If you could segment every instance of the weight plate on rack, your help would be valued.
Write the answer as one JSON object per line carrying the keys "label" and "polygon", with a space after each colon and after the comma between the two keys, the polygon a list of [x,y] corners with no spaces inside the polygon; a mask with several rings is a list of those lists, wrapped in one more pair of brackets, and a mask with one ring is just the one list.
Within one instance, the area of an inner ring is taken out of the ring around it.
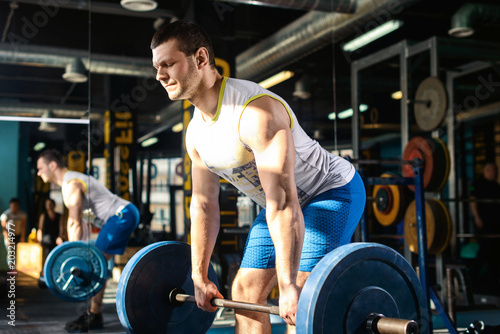
{"label": "weight plate on rack", "polygon": [[417,125],[424,131],[432,131],[441,125],[446,115],[447,101],[447,96],[445,88],[441,81],[437,78],[433,77],[429,77],[424,80],[421,83],[418,87],[415,95],[414,108],[414,113]]}

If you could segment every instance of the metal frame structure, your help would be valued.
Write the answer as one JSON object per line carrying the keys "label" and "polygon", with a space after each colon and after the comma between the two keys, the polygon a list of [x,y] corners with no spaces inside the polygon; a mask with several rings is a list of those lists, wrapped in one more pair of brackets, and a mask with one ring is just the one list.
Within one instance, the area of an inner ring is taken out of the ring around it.
{"label": "metal frame structure", "polygon": [[[432,77],[445,77],[448,101],[447,117],[445,123],[447,139],[447,146],[450,153],[450,162],[451,166],[446,189],[451,197],[458,198],[458,181],[456,161],[454,156],[455,150],[455,133],[456,115],[453,109],[454,93],[454,80],[459,77],[494,66],[494,62],[500,59],[499,45],[495,43],[480,42],[437,37],[433,37],[417,43],[406,40],[400,42],[351,63],[351,104],[354,113],[352,119],[352,140],[353,160],[360,159],[361,146],[359,101],[360,93],[360,71],[380,63],[394,57],[399,57],[400,87],[402,94],[400,102],[401,128],[400,132],[402,154],[410,139],[409,88],[409,59],[428,51],[430,60],[429,73]],[[437,294],[427,288],[427,259],[423,259],[423,249],[420,245],[421,237],[426,239],[425,230],[425,215],[422,215],[417,200],[417,222],[420,215],[423,220],[423,230],[419,232],[419,267],[426,272],[422,274],[424,287],[428,297],[432,298],[438,311],[451,333],[456,333],[452,322],[442,308]],[[459,214],[459,208],[463,210],[463,204],[451,202],[449,208],[452,222],[458,222],[459,232],[463,232],[464,227],[463,216]],[[464,60],[464,64],[453,70],[440,71],[440,61],[442,57],[452,57],[456,59]],[[436,264],[436,281],[439,286],[444,287],[444,267],[442,255],[435,256]],[[364,218],[360,223],[360,235],[361,241],[368,241],[368,229]],[[456,229],[452,231],[451,243],[452,253],[456,247]],[[411,262],[411,253],[405,243],[405,257]],[[415,190],[415,197],[425,199],[423,188],[420,195]],[[442,132],[435,130],[430,134],[434,137],[439,137]],[[443,300],[445,291],[441,289],[441,300]],[[431,195],[438,198],[440,194]]]}

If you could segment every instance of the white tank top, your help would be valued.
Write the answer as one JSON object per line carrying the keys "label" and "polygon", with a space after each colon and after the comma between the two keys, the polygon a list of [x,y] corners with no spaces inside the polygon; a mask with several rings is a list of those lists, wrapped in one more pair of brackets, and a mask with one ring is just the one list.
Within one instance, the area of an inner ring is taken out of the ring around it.
{"label": "white tank top", "polygon": [[323,192],[334,188],[343,186],[351,180],[355,172],[354,166],[346,160],[328,152],[306,134],[298,123],[295,115],[287,103],[277,95],[263,88],[257,84],[249,81],[224,77],[219,96],[218,108],[215,116],[211,121],[205,122],[199,110],[195,108],[194,115],[189,125],[187,135],[193,143],[196,150],[207,167],[214,173],[225,179],[261,206],[265,208],[266,201],[264,192],[260,181],[254,156],[250,149],[240,140],[239,131],[241,114],[249,103],[262,96],[268,96],[277,100],[283,104],[290,116],[292,134],[295,146],[295,179],[299,200],[302,206],[313,197]]}
{"label": "white tank top", "polygon": [[67,171],[64,175],[61,191],[64,204],[68,207],[68,183],[73,180],[78,180],[85,188],[82,208],[84,211],[90,208],[92,213],[98,220],[94,221],[93,224],[98,226],[102,225],[113,215],[130,203],[130,202],[114,194],[93,177],[76,171]]}

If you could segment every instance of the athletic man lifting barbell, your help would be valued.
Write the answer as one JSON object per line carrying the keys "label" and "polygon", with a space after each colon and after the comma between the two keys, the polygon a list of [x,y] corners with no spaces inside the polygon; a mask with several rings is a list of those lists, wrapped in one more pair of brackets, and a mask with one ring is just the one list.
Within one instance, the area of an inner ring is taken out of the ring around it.
{"label": "athletic man lifting barbell", "polygon": [[[71,257],[75,264],[68,268],[62,267],[58,263],[52,268],[43,269],[45,274],[47,270],[55,270],[45,277],[47,285],[52,291],[56,287],[61,288],[58,292],[60,297],[72,300],[72,294],[76,294],[75,287],[75,282],[71,285],[72,280],[78,281],[88,268],[95,268],[95,263],[84,265],[86,260],[99,258],[97,253],[102,251],[108,259],[114,254],[123,254],[131,235],[139,223],[139,213],[137,208],[131,203],[112,193],[92,176],[77,172],[68,170],[61,154],[56,150],[50,149],[41,153],[37,160],[37,175],[41,177],[44,182],[53,182],[61,187],[63,202],[69,211],[67,223],[69,241],[87,240],[90,236],[90,226],[83,221],[83,210],[90,209],[93,215],[95,215],[94,224],[102,227],[96,240],[97,252],[80,261],[78,253]],[[91,300],[90,312],[85,311],[79,318],[66,324],[66,330],[70,332],[86,332],[90,329],[103,327],[103,322],[101,313],[104,294],[105,276],[98,289],[95,289],[96,294]],[[100,272],[107,274],[105,264],[101,264]],[[65,276],[68,281],[59,287],[59,283]],[[58,277],[54,277],[55,273],[59,273]],[[62,247],[69,247],[63,243]]]}
{"label": "athletic man lifting barbell", "polygon": [[[349,243],[364,209],[366,197],[363,183],[355,169],[349,162],[326,151],[302,130],[291,108],[282,98],[252,82],[223,77],[217,72],[211,41],[201,27],[186,21],[177,21],[160,29],[152,39],[153,64],[157,70],[157,77],[171,100],[186,99],[196,107],[186,135],[186,145],[192,164],[191,234],[193,279],[197,304],[203,310],[216,311],[210,300],[223,297],[207,275],[210,259],[219,229],[219,178],[224,178],[256,202],[262,209],[250,230],[241,266],[233,282],[231,295],[237,300],[262,304],[277,283],[280,293],[280,316],[290,325],[294,325],[300,292],[309,274],[322,257],[338,246]],[[236,310],[236,333],[263,332],[271,331],[269,316]]]}

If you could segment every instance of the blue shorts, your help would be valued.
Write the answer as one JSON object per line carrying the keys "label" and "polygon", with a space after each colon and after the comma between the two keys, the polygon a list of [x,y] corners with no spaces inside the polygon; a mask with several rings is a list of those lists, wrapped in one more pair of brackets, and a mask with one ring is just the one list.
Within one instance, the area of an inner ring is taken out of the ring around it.
{"label": "blue shorts", "polygon": [[[321,259],[328,253],[339,246],[350,243],[353,234],[365,208],[366,196],[364,184],[357,171],[352,180],[346,185],[322,193],[316,196],[302,208],[305,224],[304,243],[299,267],[299,271],[310,272]],[[241,266],[243,268],[256,268],[260,269],[275,268],[275,249],[268,228],[264,209],[259,213],[251,228],[247,240]]]}
{"label": "blue shorts", "polygon": [[139,212],[135,205],[129,204],[120,211],[111,216],[102,227],[98,235],[96,242],[96,246],[102,251],[107,254],[122,254],[124,253],[130,239],[131,234],[135,231],[139,223],[140,217]]}

